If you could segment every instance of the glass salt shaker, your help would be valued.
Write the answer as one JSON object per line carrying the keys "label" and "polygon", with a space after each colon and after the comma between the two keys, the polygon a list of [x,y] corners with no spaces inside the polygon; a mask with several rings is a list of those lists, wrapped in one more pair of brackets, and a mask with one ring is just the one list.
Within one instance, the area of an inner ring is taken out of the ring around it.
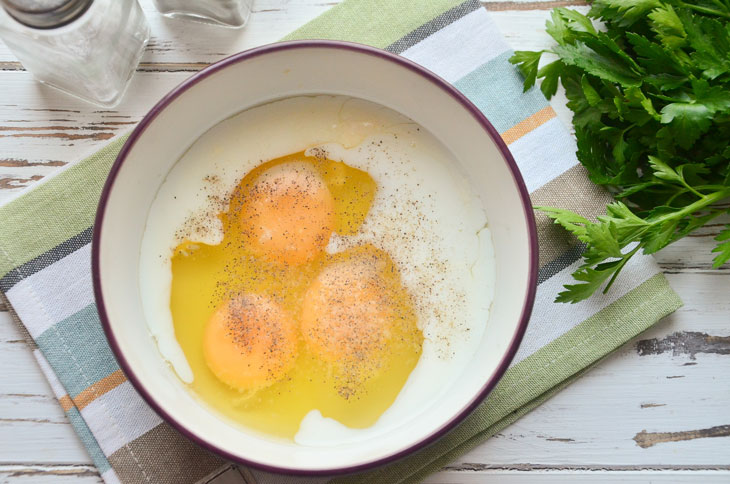
{"label": "glass salt shaker", "polygon": [[223,26],[230,27],[242,27],[246,24],[252,9],[253,0],[153,0],[157,8],[163,15],[174,17],[182,17],[200,21],[216,23]]}
{"label": "glass salt shaker", "polygon": [[90,102],[106,107],[113,107],[120,101],[138,64],[150,35],[150,29],[137,0],[0,0],[0,37],[27,70],[42,82]]}

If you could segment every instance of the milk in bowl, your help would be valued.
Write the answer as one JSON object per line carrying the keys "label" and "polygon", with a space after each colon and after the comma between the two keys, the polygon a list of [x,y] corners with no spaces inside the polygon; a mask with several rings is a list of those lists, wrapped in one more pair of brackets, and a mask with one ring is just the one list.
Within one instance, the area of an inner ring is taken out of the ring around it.
{"label": "milk in bowl", "polygon": [[307,446],[331,446],[373,438],[398,427],[438,398],[467,367],[484,336],[494,292],[495,268],[493,245],[483,202],[453,155],[432,134],[408,118],[378,104],[347,96],[314,95],[285,98],[250,108],[215,125],[196,140],[168,173],[150,208],[140,250],[139,281],[144,314],[160,353],[196,399],[232,425],[266,438]]}

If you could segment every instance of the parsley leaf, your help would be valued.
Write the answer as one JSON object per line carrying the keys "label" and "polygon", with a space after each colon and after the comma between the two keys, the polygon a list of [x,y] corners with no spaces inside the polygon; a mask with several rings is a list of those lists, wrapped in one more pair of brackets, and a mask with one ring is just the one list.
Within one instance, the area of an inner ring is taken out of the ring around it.
{"label": "parsley leaf", "polygon": [[579,270],[572,275],[578,281],[584,282],[580,284],[571,284],[565,285],[565,291],[559,293],[555,301],[566,303],[576,303],[589,297],[603,286],[606,281],[617,273],[622,266],[618,260],[610,263],[605,263],[594,268],[587,267]]}
{"label": "parsley leaf", "polygon": [[694,51],[689,54],[698,68],[702,70],[705,77],[713,79],[730,71],[730,31],[729,33],[727,19],[724,24],[717,20],[710,18],[698,16],[686,11],[681,14],[682,22],[687,33],[688,42]]}
{"label": "parsley leaf", "polygon": [[671,49],[683,46],[687,40],[687,36],[682,22],[670,4],[665,4],[648,14],[648,17],[651,21],[651,27],[663,45]]}
{"label": "parsley leaf", "polygon": [[670,124],[670,130],[673,136],[676,137],[679,146],[686,149],[691,147],[698,138],[710,128],[711,124],[712,112],[704,104],[684,103],[672,103],[665,106],[661,112],[661,122],[665,124]]}
{"label": "parsley leaf", "polygon": [[543,52],[520,51],[516,51],[509,60],[512,63],[517,65],[525,79],[524,84],[524,90],[525,92],[532,87],[535,83],[538,71],[538,65]]}
{"label": "parsley leaf", "polygon": [[[545,28],[557,44],[548,51],[515,53],[512,59],[525,77],[525,88],[530,88],[540,79],[542,92],[550,99],[562,84],[573,116],[578,158],[593,182],[606,187],[617,200],[606,207],[606,212],[593,220],[557,207],[536,207],[586,245],[582,264],[573,275],[577,283],[566,285],[555,301],[574,303],[589,297],[598,290],[608,291],[630,259],[639,251],[650,255],[700,228],[728,210],[726,204],[730,199],[730,0],[593,0],[588,16],[565,8],[554,9]],[[730,262],[730,225],[716,237],[714,267]],[[538,67],[544,52],[555,53],[559,59]]]}
{"label": "parsley leaf", "polygon": [[727,112],[730,108],[730,90],[716,85],[711,87],[707,80],[701,79],[692,81],[692,88],[697,102],[702,104],[713,113],[720,112]]}
{"label": "parsley leaf", "polygon": [[610,20],[620,27],[628,27],[645,17],[648,12],[663,5],[659,0],[595,0],[592,5],[590,15],[596,18],[600,17],[606,20]]}
{"label": "parsley leaf", "polygon": [[713,261],[713,267],[718,268],[730,260],[730,224],[715,238],[716,241],[721,242],[718,246],[713,249],[712,252],[717,252],[718,254]]}
{"label": "parsley leaf", "polygon": [[588,46],[583,42],[577,41],[573,44],[561,45],[554,47],[553,52],[559,55],[562,61],[566,64],[573,65],[580,68],[590,74],[610,82],[614,82],[627,87],[641,85],[641,76],[635,72],[618,56],[597,52]]}
{"label": "parsley leaf", "polygon": [[544,66],[538,70],[537,74],[542,80],[540,87],[546,98],[550,99],[557,91],[559,79],[562,71],[564,70],[565,66],[559,59]]}

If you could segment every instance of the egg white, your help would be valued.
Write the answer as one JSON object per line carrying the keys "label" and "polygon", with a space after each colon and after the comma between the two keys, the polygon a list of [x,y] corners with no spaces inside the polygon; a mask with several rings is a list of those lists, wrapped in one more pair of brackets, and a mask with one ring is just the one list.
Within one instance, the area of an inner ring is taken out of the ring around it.
{"label": "egg white", "polygon": [[[350,429],[313,409],[304,419],[294,440],[301,445],[328,446],[370,438],[401,425],[432,403],[467,366],[484,334],[494,293],[495,270],[493,246],[483,205],[451,153],[432,135],[409,119],[380,105],[349,97],[320,95],[289,98],[252,108],[214,126],[195,141],[168,174],[150,209],[140,252],[140,290],[147,323],[161,353],[184,383],[193,382],[193,373],[175,337],[170,306],[172,249],[184,238],[213,245],[222,241],[222,228],[211,214],[226,207],[220,203],[246,173],[264,161],[304,150],[324,150],[330,158],[367,171],[377,182],[378,190],[373,205],[359,233],[348,237],[333,235],[327,250],[333,253],[361,243],[371,243],[388,252],[400,271],[405,285],[413,296],[424,339],[422,356],[392,406],[368,429]],[[194,221],[206,217],[206,231],[197,230]]]}

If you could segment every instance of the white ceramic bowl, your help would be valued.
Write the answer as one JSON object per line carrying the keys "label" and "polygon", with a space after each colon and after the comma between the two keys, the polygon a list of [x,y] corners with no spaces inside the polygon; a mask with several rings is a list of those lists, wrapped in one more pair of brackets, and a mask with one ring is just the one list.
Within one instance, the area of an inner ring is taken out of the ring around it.
{"label": "white ceramic bowl", "polygon": [[[169,423],[201,445],[229,459],[268,470],[299,474],[326,474],[363,470],[401,457],[441,437],[474,409],[497,384],[520,344],[533,303],[537,277],[537,237],[528,193],[513,159],[503,141],[481,112],[454,88],[429,71],[402,58],[380,50],[356,44],[326,41],[301,41],[276,44],[240,53],[210,66],[181,84],[160,101],[135,129],[118,156],[102,194],[93,235],[93,275],[97,305],[109,342],[126,375],[146,401]],[[197,401],[162,358],[148,330],[140,299],[138,268],[140,247],[148,211],[163,179],[187,148],[202,134],[217,123],[241,111],[272,100],[304,94],[335,94],[352,96],[378,103],[401,113],[425,127],[450,150],[469,175],[485,205],[496,254],[496,291],[487,329],[470,366],[437,401],[398,428],[379,438],[334,448],[310,447],[270,440],[231,425]]]}

